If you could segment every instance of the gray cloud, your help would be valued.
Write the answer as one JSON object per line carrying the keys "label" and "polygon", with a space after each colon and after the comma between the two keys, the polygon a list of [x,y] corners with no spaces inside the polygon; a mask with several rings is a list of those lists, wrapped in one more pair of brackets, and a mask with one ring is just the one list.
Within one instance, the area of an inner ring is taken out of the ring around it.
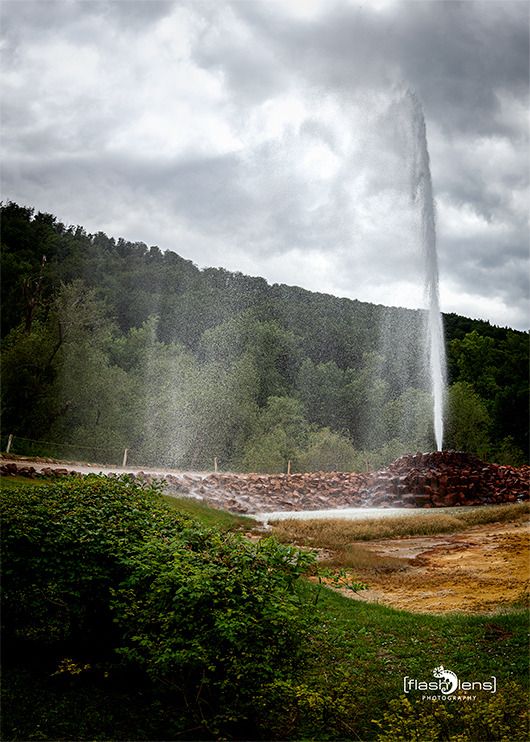
{"label": "gray cloud", "polygon": [[290,24],[273,12],[268,2],[233,2],[232,7],[244,17],[290,68],[306,79],[325,88],[348,90],[386,88],[396,83],[406,83],[415,89],[423,102],[428,117],[439,121],[446,131],[463,130],[486,133],[511,133],[508,126],[494,119],[499,107],[496,90],[507,90],[527,99],[529,80],[529,5],[517,0],[462,2],[458,0],[419,2],[405,0],[380,13],[372,7],[339,2],[330,5],[330,10],[319,23]]}
{"label": "gray cloud", "polygon": [[174,250],[202,265],[216,264],[260,274],[272,280],[388,304],[410,302],[419,276],[417,220],[408,195],[409,114],[401,96],[407,86],[417,90],[425,109],[438,214],[441,279],[446,286],[446,309],[520,327],[526,323],[528,237],[527,212],[528,4],[521,2],[401,2],[360,5],[344,0],[301,5],[252,1],[243,2],[103,0],[22,2],[5,0],[2,6],[4,89],[2,118],[3,196],[57,214],[62,220]]}

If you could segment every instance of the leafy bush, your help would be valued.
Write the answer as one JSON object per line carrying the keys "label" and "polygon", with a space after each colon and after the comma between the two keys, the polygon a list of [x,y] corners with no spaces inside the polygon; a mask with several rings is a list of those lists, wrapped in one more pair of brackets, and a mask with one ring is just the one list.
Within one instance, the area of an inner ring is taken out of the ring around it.
{"label": "leafy bush", "polygon": [[522,742],[528,738],[528,714],[526,693],[512,681],[496,694],[488,697],[450,705],[439,702],[412,702],[404,696],[389,702],[389,710],[384,715],[383,720],[374,722],[381,731],[377,736],[377,742],[467,742],[471,740],[479,740],[483,742]]}
{"label": "leafy bush", "polygon": [[172,517],[161,504],[158,493],[129,482],[92,476],[24,490],[6,490],[2,499],[3,622],[6,635],[14,638],[29,639],[48,644],[69,640],[88,642],[102,641],[113,627],[109,610],[110,590],[126,576],[131,552],[148,537],[160,537],[177,534],[187,522],[178,516]]}
{"label": "leafy bush", "polygon": [[306,632],[300,618],[300,605],[294,588],[297,577],[307,566],[312,557],[290,548],[282,548],[269,539],[256,544],[245,542],[238,536],[225,537],[214,532],[206,536],[191,529],[186,531],[178,544],[149,543],[138,556],[130,575],[115,592],[112,603],[116,619],[124,637],[120,652],[129,661],[144,668],[152,679],[166,688],[170,696],[181,696],[197,722],[203,721],[214,735],[250,714],[256,689],[278,676],[289,674],[301,660]]}
{"label": "leafy bush", "polygon": [[110,664],[118,662],[148,678],[164,704],[171,705],[173,717],[215,736],[247,722],[255,689],[275,678],[288,677],[303,657],[302,647],[306,633],[303,604],[296,589],[297,581],[314,557],[269,539],[254,544],[239,536],[208,529],[168,508],[158,493],[128,481],[89,477],[45,487],[7,492],[3,500],[4,628],[6,637],[31,642],[37,651],[55,652],[56,666],[63,667],[59,658],[81,656],[89,663],[100,661],[102,652]]}

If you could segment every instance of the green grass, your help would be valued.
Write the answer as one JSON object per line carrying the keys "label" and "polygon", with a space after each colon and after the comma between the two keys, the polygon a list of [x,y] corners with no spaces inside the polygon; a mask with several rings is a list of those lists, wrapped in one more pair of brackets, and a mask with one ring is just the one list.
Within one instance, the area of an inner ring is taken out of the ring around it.
{"label": "green grass", "polygon": [[[401,696],[405,676],[429,681],[433,679],[432,670],[440,664],[453,671],[463,680],[488,680],[492,674],[497,678],[499,689],[509,688],[511,683],[524,688],[528,686],[527,642],[528,624],[526,612],[513,612],[504,615],[482,616],[412,614],[378,605],[349,600],[331,590],[311,585],[307,595],[317,596],[316,617],[321,626],[313,640],[311,650],[312,661],[305,674],[304,683],[315,692],[329,698],[333,705],[328,711],[327,727],[331,740],[346,736],[350,727],[351,739],[373,740],[378,732],[372,720],[382,718],[390,700]],[[410,696],[410,701],[421,700],[420,693]]]}
{"label": "green grass", "polygon": [[255,520],[247,516],[233,514],[227,511],[211,507],[200,501],[187,497],[178,497],[163,495],[164,499],[167,504],[179,512],[184,513],[198,520],[206,526],[215,527],[223,531],[232,530],[241,530],[248,531],[259,525]]}
{"label": "green grass", "polygon": [[32,478],[15,475],[16,476],[0,477],[0,490],[15,489],[20,489],[37,486],[42,486],[50,483],[54,480],[48,479],[40,478],[32,479]]}

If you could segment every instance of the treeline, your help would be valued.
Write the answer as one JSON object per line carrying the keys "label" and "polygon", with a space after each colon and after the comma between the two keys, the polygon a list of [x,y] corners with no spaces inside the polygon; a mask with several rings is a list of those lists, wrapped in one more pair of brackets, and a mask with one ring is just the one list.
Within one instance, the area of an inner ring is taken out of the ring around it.
{"label": "treeline", "polygon": [[[98,452],[92,460],[117,462],[119,450],[129,449],[129,463],[210,469],[215,456],[223,469],[283,471],[291,460],[292,470],[353,469],[380,466],[406,451],[433,448],[432,418],[423,345],[425,313],[341,299],[214,268],[201,270],[174,252],[85,232],[81,227],[67,227],[52,216],[10,203],[2,206],[2,397],[3,431],[24,438],[58,443]],[[445,446],[469,451],[500,462],[519,464],[528,458],[528,334],[453,315],[445,315],[449,378]]]}

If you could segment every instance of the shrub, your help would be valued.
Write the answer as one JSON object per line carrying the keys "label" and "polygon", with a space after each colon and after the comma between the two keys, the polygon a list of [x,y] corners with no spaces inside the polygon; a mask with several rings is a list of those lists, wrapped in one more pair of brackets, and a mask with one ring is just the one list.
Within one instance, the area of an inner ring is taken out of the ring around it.
{"label": "shrub", "polygon": [[302,660],[306,632],[295,587],[295,581],[313,557],[293,549],[282,547],[270,539],[255,544],[243,541],[241,537],[211,533],[198,549],[194,536],[185,531],[179,544],[149,543],[138,557],[131,573],[115,592],[112,604],[114,613],[124,639],[119,651],[129,661],[145,669],[150,677],[165,688],[169,697],[179,697],[193,712],[194,721],[205,725],[213,735],[250,716],[256,690],[276,677],[288,676]]}
{"label": "shrub", "polygon": [[384,715],[383,720],[374,722],[380,730],[376,742],[467,742],[471,740],[479,740],[483,742],[521,742],[528,739],[528,714],[526,693],[512,681],[496,694],[488,697],[449,705],[439,702],[412,702],[404,696],[389,702],[389,710]]}
{"label": "shrub", "polygon": [[[132,669],[131,679],[139,675],[148,678],[170,716],[189,728],[206,730],[213,736],[247,724],[255,690],[277,678],[288,677],[303,658],[306,627],[303,605],[297,590],[297,580],[313,560],[312,556],[268,539],[255,544],[238,536],[207,528],[167,507],[158,492],[145,489],[131,481],[90,477],[40,488],[8,492],[3,501],[4,620],[6,637],[32,642],[36,652],[45,647],[56,654],[56,666],[62,667],[59,658],[84,656],[83,666],[100,661],[103,653],[108,663],[119,662]],[[257,721],[251,718],[248,725],[251,730]]]}
{"label": "shrub", "polygon": [[48,486],[15,491],[7,489],[3,494],[2,502],[3,628],[7,636],[49,644],[70,640],[86,643],[103,641],[113,626],[109,610],[110,588],[126,576],[131,551],[150,536],[179,532],[187,521],[176,515],[173,519],[161,504],[159,495],[127,480],[112,480],[92,476],[85,479],[68,480]]}

